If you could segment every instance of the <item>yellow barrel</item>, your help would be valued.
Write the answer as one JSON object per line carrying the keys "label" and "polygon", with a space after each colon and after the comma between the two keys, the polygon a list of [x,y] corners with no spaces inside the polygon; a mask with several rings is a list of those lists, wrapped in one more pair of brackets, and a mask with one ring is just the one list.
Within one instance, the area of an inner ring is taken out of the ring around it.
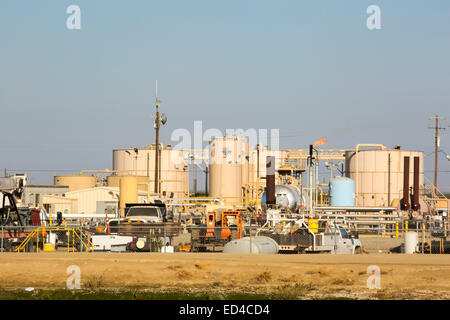
{"label": "yellow barrel", "polygon": [[124,217],[125,215],[125,205],[128,203],[137,203],[138,201],[138,180],[136,177],[130,176],[125,176],[127,177],[122,177],[120,180],[120,201],[119,205],[120,205],[121,216]]}
{"label": "yellow barrel", "polygon": [[46,252],[50,252],[55,251],[54,245],[51,243],[44,243],[43,246],[43,251]]}
{"label": "yellow barrel", "polygon": [[316,218],[309,218],[308,221],[308,228],[314,233],[318,233],[318,225],[319,227],[318,219]]}

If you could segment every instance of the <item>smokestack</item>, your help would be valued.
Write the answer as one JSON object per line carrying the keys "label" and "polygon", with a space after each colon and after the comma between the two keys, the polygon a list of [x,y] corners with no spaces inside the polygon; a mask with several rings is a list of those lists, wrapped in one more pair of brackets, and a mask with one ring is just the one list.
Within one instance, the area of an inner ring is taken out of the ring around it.
{"label": "smokestack", "polygon": [[415,211],[420,209],[419,196],[419,181],[420,161],[419,163],[420,158],[418,157],[414,157],[414,167],[413,186],[413,206],[412,206]]}
{"label": "smokestack", "polygon": [[402,210],[408,210],[410,209],[409,192],[409,162],[410,158],[408,157],[404,157],[404,170],[403,189],[403,201]]}
{"label": "smokestack", "polygon": [[275,157],[269,155],[266,159],[266,204],[269,205],[274,205],[276,204],[275,193]]}

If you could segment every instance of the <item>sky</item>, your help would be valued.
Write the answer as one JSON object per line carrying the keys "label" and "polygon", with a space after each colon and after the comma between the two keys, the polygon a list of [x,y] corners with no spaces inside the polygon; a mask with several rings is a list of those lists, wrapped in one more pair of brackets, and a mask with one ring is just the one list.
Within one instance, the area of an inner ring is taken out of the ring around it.
{"label": "sky", "polygon": [[[433,179],[434,133],[429,118],[435,114],[450,117],[450,2],[446,0],[422,1],[407,0],[385,1],[348,0],[344,1],[251,1],[167,1],[106,1],[100,0],[40,1],[1,0],[0,5],[0,104],[2,121],[0,127],[0,168],[7,168],[9,172],[28,172],[33,183],[52,183],[54,174],[73,173],[85,169],[103,169],[112,166],[112,149],[147,146],[154,141],[153,119],[155,95],[155,79],[159,84],[159,97],[168,120],[161,132],[162,142],[170,143],[171,132],[179,128],[193,129],[193,121],[202,120],[204,128],[280,129],[280,147],[303,148],[323,137],[327,138],[326,148],[352,148],[359,143],[380,143],[390,147],[401,145],[403,149],[419,150],[425,152],[425,175]],[[450,154],[450,121],[444,119],[439,158],[439,188],[450,191],[450,163],[443,152]],[[374,4],[381,8],[381,30],[368,30],[366,23],[368,6]],[[77,4],[81,11],[81,30],[68,30],[66,8]]]}

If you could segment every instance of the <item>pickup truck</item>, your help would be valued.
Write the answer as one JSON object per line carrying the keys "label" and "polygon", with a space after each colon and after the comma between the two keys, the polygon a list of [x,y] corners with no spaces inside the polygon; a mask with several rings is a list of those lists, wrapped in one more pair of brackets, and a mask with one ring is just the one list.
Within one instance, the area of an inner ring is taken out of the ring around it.
{"label": "pickup truck", "polygon": [[110,221],[111,232],[116,232],[117,226],[122,223],[162,223],[167,221],[166,216],[166,208],[165,204],[161,203],[132,203],[126,204],[125,211],[125,217],[120,218],[112,219]]}

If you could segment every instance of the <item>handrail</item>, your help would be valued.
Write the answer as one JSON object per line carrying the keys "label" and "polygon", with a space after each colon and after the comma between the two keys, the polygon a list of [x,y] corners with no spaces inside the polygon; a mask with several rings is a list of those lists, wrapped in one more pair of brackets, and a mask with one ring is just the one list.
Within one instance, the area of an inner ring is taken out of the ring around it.
{"label": "handrail", "polygon": [[25,239],[19,246],[17,249],[18,253],[22,248],[24,250],[25,245],[34,237],[34,233],[35,234],[37,229],[34,230],[30,233],[28,235]]}
{"label": "handrail", "polygon": [[434,184],[424,175],[425,180],[435,189],[433,190],[436,190],[440,195],[442,197],[445,199],[450,200],[436,187],[438,186],[434,186]]}
{"label": "handrail", "polygon": [[[74,228],[60,227],[56,227],[48,226],[44,227],[40,226],[32,231],[27,236],[17,248],[16,251],[19,252],[22,250],[25,251],[25,247],[33,237],[34,238],[36,235],[37,243],[38,245],[39,238],[39,232],[46,231],[69,231],[69,236],[67,240],[69,247],[70,236],[70,232],[72,232],[72,246],[74,252],[75,239],[75,235],[76,235],[87,252],[92,251],[94,246],[85,233],[78,227]],[[83,237],[86,239],[87,243],[81,238]],[[37,252],[39,251],[38,246],[37,247]],[[79,233],[78,235],[77,230]]]}

